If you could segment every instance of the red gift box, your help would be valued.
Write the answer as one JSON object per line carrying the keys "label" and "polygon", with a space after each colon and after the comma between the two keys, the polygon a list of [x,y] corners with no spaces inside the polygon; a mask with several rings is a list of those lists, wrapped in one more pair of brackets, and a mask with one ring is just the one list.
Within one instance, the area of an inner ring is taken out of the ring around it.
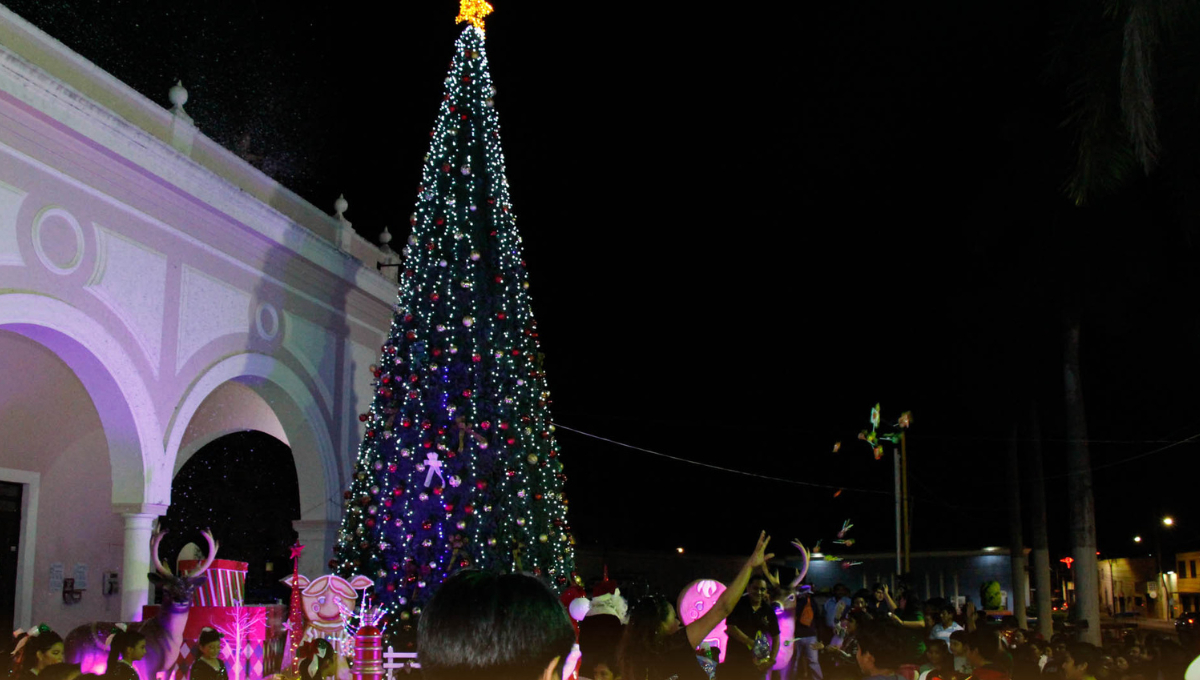
{"label": "red gift box", "polygon": [[[197,586],[194,592],[192,605],[197,606],[234,606],[235,602],[243,602],[245,597],[245,577],[248,570],[248,563],[229,560],[215,559],[205,573],[207,581]],[[201,562],[198,560],[179,560],[178,565],[179,573],[185,573],[195,568]]]}

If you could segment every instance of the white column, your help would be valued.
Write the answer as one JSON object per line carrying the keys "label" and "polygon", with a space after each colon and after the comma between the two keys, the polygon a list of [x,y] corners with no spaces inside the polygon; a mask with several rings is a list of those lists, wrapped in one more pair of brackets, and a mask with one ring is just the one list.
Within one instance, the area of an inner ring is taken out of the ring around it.
{"label": "white column", "polygon": [[121,577],[121,620],[126,622],[141,621],[142,606],[148,604],[150,588],[148,576],[151,566],[150,542],[155,520],[166,512],[167,506],[147,504],[129,506],[119,506],[115,509],[123,516],[125,529],[122,576]]}
{"label": "white column", "polygon": [[[300,559],[300,573],[312,579],[332,571],[327,564],[333,555],[339,523],[331,520],[294,520],[291,525],[297,531],[299,543],[305,546]],[[291,574],[291,565],[285,565],[286,574]]]}

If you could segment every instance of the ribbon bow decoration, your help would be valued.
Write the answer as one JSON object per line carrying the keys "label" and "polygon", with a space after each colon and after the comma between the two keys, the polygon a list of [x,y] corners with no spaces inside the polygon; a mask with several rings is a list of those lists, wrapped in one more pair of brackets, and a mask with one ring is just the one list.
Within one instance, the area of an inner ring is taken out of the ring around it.
{"label": "ribbon bow decoration", "polygon": [[467,424],[465,417],[461,415],[455,418],[455,426],[458,431],[458,443],[457,452],[462,454],[465,444],[465,438],[468,433],[476,440],[480,448],[487,449],[487,441],[484,436],[476,432],[471,425]]}
{"label": "ribbon bow decoration", "polygon": [[449,561],[452,566],[460,561],[460,559],[469,561],[469,556],[465,550],[466,540],[462,535],[456,534],[450,538],[449,544],[452,549],[452,553]]}
{"label": "ribbon bow decoration", "polygon": [[512,550],[512,554],[516,571],[519,572],[523,571],[522,556],[526,544],[514,538],[514,546]]}
{"label": "ribbon bow decoration", "polygon": [[433,475],[437,475],[442,486],[445,486],[445,481],[442,470],[442,462],[440,461],[436,452],[431,452],[426,455],[426,466],[427,472],[424,484],[427,487],[431,486]]}
{"label": "ribbon bow decoration", "polygon": [[106,646],[111,649],[113,642],[118,631],[123,632],[127,632],[127,628],[126,624],[122,623],[117,623],[113,625],[115,629],[106,639]]}

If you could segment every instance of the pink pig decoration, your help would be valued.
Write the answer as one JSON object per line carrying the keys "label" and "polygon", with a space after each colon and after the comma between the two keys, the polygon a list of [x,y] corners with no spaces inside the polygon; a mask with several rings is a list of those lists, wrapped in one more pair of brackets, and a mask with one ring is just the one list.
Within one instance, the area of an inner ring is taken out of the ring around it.
{"label": "pink pig decoration", "polygon": [[[326,574],[311,581],[303,575],[297,576],[298,586],[302,588],[301,597],[303,614],[306,624],[303,640],[307,641],[316,638],[339,638],[343,633],[344,621],[339,603],[348,611],[354,611],[359,589],[363,590],[374,585],[374,580],[362,575],[352,576],[349,581],[336,575]],[[286,585],[293,586],[293,575],[280,580]]]}
{"label": "pink pig decoration", "polygon": [[[686,625],[700,618],[705,612],[709,611],[726,589],[726,585],[714,580],[705,579],[694,581],[684,588],[679,596],[677,609],[681,624]],[[706,636],[704,642],[718,646],[720,650],[720,661],[724,662],[728,641],[724,619]]]}

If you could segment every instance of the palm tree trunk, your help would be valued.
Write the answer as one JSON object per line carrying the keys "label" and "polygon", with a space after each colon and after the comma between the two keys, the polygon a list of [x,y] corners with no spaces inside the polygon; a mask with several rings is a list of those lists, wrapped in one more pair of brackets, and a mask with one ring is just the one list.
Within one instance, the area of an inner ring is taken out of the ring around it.
{"label": "palm tree trunk", "polygon": [[1067,432],[1067,488],[1069,508],[1069,532],[1076,596],[1073,619],[1079,624],[1088,626],[1078,634],[1080,640],[1096,645],[1101,645],[1100,624],[1100,603],[1093,487],[1084,403],[1080,375],[1080,323],[1078,313],[1068,313],[1065,334],[1064,368]]}
{"label": "palm tree trunk", "polygon": [[1038,615],[1038,631],[1047,640],[1051,639],[1053,633],[1052,616],[1052,588],[1048,541],[1044,475],[1041,446],[1041,433],[1036,404],[1030,407],[1029,428],[1030,450],[1028,460],[1028,476],[1030,480],[1030,503],[1032,538],[1033,578],[1036,591],[1036,603]]}
{"label": "palm tree trunk", "polygon": [[1012,430],[1008,460],[1009,509],[1010,539],[1010,558],[1012,581],[1010,600],[1011,607],[1020,629],[1028,629],[1028,622],[1026,608],[1027,560],[1024,550],[1021,515],[1021,497],[1019,475],[1019,454],[1016,423]]}

